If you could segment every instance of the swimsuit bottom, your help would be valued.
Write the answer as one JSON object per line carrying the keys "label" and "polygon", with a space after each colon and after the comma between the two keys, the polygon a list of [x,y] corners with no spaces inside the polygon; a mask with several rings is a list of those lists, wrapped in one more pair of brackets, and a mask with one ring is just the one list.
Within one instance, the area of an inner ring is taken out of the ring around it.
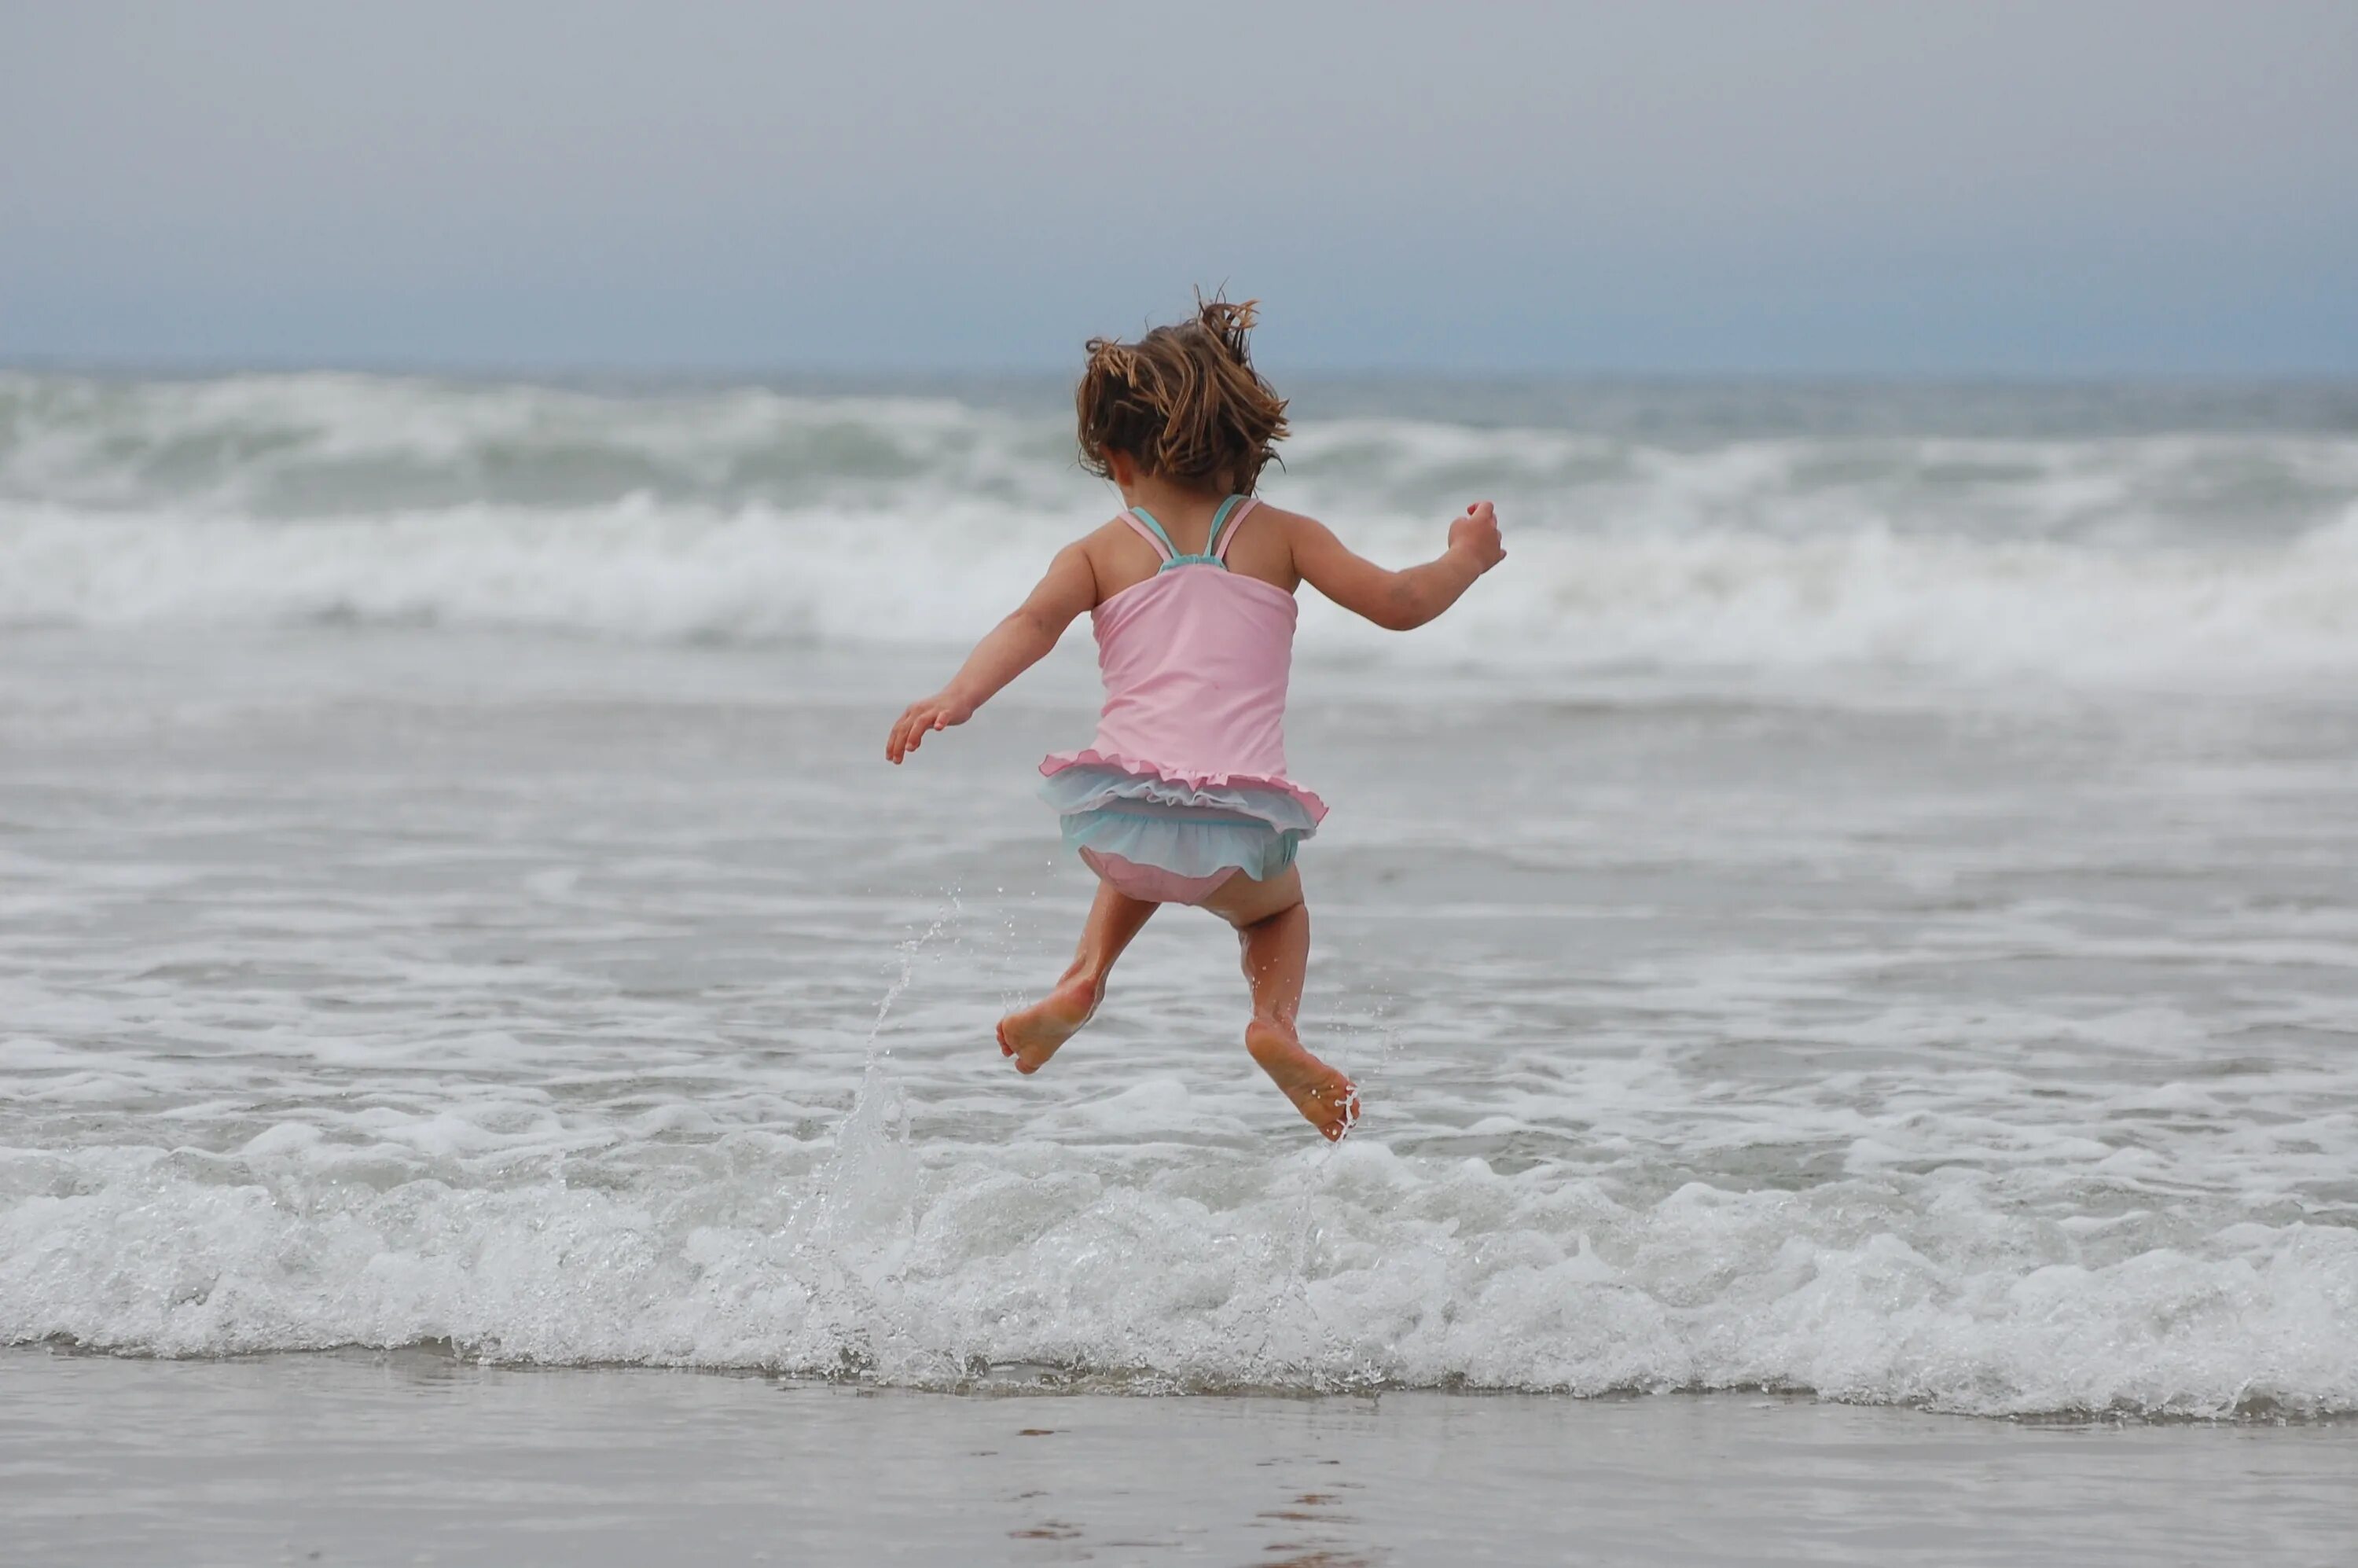
{"label": "swimsuit bottom", "polygon": [[1237,874],[1262,881],[1281,875],[1295,862],[1299,844],[1315,827],[1300,804],[1280,791],[1240,786],[1200,786],[1133,775],[1115,769],[1072,769],[1051,776],[1042,793],[1060,812],[1065,842],[1103,880],[1128,896],[1152,903],[1199,903]]}

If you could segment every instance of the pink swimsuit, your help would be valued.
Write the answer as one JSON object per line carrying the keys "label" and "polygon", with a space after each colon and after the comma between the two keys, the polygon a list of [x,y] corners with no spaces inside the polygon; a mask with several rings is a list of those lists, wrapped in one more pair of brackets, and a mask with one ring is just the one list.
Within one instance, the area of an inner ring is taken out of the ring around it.
{"label": "pink swimsuit", "polygon": [[1065,841],[1117,891],[1148,902],[1197,903],[1237,874],[1260,880],[1283,873],[1326,812],[1322,800],[1285,777],[1283,718],[1298,608],[1293,595],[1270,583],[1227,570],[1225,554],[1257,502],[1231,495],[1214,516],[1207,554],[1182,556],[1152,516],[1135,507],[1121,515],[1163,558],[1156,576],[1110,596],[1092,612],[1106,697],[1092,747],[1043,760],[1043,796],[1061,813]]}

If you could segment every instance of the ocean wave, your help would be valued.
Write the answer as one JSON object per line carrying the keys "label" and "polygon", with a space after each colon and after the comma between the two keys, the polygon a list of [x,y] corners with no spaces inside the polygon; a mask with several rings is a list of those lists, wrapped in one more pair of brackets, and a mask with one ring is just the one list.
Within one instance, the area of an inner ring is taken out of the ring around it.
{"label": "ocean wave", "polygon": [[950,1388],[990,1371],[1139,1392],[1454,1387],[1595,1394],[1763,1387],[1985,1415],[2104,1412],[2152,1417],[2314,1417],[2358,1411],[2358,1234],[2339,1226],[2234,1224],[2208,1234],[2146,1214],[2073,1223],[1976,1206],[1961,1188],[1936,1204],[1860,1177],[1803,1191],[1731,1192],[1693,1183],[1649,1201],[1546,1167],[1507,1174],[1476,1161],[1402,1157],[1369,1140],[1281,1157],[1100,1158],[1044,1145],[919,1156],[871,1100],[829,1141],[736,1135],[697,1167],[639,1147],[627,1171],[589,1157],[519,1170],[510,1156],[348,1148],[292,1124],[223,1155],[123,1148],[14,1154],[0,1170],[0,1337],[174,1357],[444,1343],[488,1361],[738,1368]]}
{"label": "ocean wave", "polygon": [[562,387],[460,384],[352,374],[308,373],[185,381],[120,382],[0,374],[0,497],[105,509],[168,508],[270,519],[358,515],[480,504],[578,507],[644,495],[665,501],[791,506],[882,492],[910,481],[1004,499],[1036,499],[1075,481],[1066,434],[1041,422],[935,398],[795,395],[748,389],[631,398]]}
{"label": "ocean wave", "polygon": [[[1066,415],[1037,400],[826,395],[747,387],[637,392],[324,373],[151,382],[0,373],[0,627],[237,627],[349,622],[684,639],[946,646],[979,633],[1021,597],[1055,548],[1105,518],[1114,497],[1074,464]],[[2002,679],[2272,682],[2347,678],[2358,654],[2358,439],[2333,428],[2168,430],[2047,439],[1983,435],[1727,435],[1708,422],[1639,435],[1628,427],[1458,423],[1362,411],[1303,422],[1266,488],[1273,499],[1325,517],[1363,551],[1394,563],[1432,556],[1451,514],[1478,495],[1499,503],[1512,558],[1446,620],[1404,643],[1357,627],[1305,594],[1305,651],[1412,663],[1786,671],[1864,666]]]}
{"label": "ocean wave", "polygon": [[[664,505],[647,498],[585,511],[478,505],[300,523],[0,504],[0,626],[103,628],[283,626],[344,622],[582,633],[645,640],[800,641],[849,646],[950,647],[977,636],[1021,599],[1053,550],[1087,523],[946,494],[918,514]],[[2342,519],[2282,542],[2115,548],[2081,543],[1898,535],[1877,524],[1797,538],[1759,532],[1509,535],[1511,558],[1445,619],[1411,639],[1375,633],[1304,590],[1304,654],[1488,666],[1800,671],[1865,666],[1996,679],[2272,682],[2341,678],[2358,669],[2358,505]],[[1390,560],[1429,553],[1440,530],[1395,518],[1366,531],[1358,542]]]}
{"label": "ocean wave", "polygon": [[[639,497],[665,505],[882,513],[915,517],[947,497],[1096,522],[1109,510],[1109,491],[1077,470],[1068,414],[1050,396],[986,404],[946,397],[822,395],[744,387],[620,395],[570,387],[319,373],[135,382],[0,373],[0,501],[140,513],[282,519],[380,516],[480,506],[596,510]],[[1845,535],[1872,524],[1902,535],[2134,543],[2285,540],[2358,503],[2358,436],[2331,429],[2194,429],[2041,438],[1939,433],[1833,436],[1729,432],[1714,421],[1636,432],[1536,398],[1531,411],[1573,424],[1471,422],[1371,414],[1303,419],[1270,478],[1272,497],[1351,526],[1404,517],[1444,518],[1480,496],[1498,500],[1517,524],[1546,533]]]}

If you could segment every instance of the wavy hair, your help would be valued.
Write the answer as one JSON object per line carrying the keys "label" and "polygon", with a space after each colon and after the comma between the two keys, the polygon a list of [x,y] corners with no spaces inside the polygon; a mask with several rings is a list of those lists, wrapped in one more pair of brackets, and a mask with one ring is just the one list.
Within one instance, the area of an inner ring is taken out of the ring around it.
{"label": "wavy hair", "polygon": [[1080,462],[1091,473],[1109,478],[1109,452],[1125,452],[1150,474],[1222,492],[1250,492],[1287,431],[1286,403],[1250,363],[1248,337],[1257,319],[1257,301],[1205,300],[1199,293],[1193,320],[1152,329],[1134,343],[1094,337],[1086,343],[1087,363],[1076,392]]}

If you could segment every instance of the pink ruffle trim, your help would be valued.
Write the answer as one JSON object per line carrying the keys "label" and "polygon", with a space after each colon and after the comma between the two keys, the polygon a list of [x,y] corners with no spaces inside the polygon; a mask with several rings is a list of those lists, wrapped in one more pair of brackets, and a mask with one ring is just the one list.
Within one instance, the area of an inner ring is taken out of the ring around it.
{"label": "pink ruffle trim", "polygon": [[1088,765],[1107,767],[1190,787],[1258,787],[1282,792],[1302,805],[1314,823],[1323,820],[1329,808],[1317,795],[1282,777],[1213,772],[1191,772],[1090,748],[1070,753],[1050,753],[1038,767],[1042,777],[1052,776],[1072,767]]}

